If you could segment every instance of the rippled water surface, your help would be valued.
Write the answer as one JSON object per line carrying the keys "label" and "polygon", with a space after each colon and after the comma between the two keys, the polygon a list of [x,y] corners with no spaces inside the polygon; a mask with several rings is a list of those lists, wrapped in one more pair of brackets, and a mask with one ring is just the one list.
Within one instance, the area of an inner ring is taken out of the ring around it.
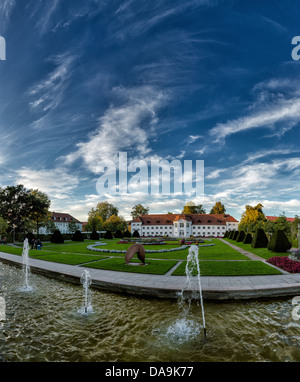
{"label": "rippled water surface", "polygon": [[300,320],[296,321],[292,317],[293,306],[292,299],[247,301],[237,302],[204,302],[207,333],[207,339],[204,340],[200,307],[194,303],[187,317],[183,317],[181,310],[175,301],[146,299],[94,291],[92,295],[92,312],[86,315],[82,313],[83,296],[81,287],[61,282],[31,273],[30,280],[33,291],[22,291],[23,274],[21,269],[6,265],[0,264],[0,296],[5,299],[6,311],[5,319],[0,320],[0,355],[7,361],[171,361],[300,361]]}

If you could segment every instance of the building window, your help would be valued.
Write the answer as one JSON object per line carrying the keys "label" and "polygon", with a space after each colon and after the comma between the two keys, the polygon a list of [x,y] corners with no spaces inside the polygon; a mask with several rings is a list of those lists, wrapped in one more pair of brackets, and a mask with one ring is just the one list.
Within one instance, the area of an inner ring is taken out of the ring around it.
{"label": "building window", "polygon": [[184,223],[180,223],[180,227],[184,227]]}

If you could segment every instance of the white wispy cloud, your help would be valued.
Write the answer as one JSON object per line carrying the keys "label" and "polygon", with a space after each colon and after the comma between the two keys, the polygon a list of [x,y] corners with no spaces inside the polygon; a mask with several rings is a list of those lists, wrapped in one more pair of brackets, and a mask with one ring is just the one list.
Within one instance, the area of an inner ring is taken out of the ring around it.
{"label": "white wispy cloud", "polygon": [[0,23],[1,33],[5,30],[7,23],[8,22],[12,11],[15,6],[16,2],[16,0],[2,0],[0,4]]}
{"label": "white wispy cloud", "polygon": [[49,73],[46,77],[31,87],[28,92],[30,100],[30,107],[33,112],[38,113],[42,113],[44,114],[56,108],[62,100],[67,84],[72,72],[71,68],[77,56],[68,53],[54,56],[48,60],[55,65],[55,69]]}
{"label": "white wispy cloud", "polygon": [[99,127],[89,136],[87,141],[78,143],[77,149],[61,159],[67,164],[71,164],[78,159],[82,159],[86,167],[91,171],[97,173],[97,168],[98,164],[109,159],[114,160],[119,152],[124,151],[129,152],[133,152],[133,156],[146,156],[151,150],[149,140],[156,130],[156,126],[158,121],[157,112],[166,99],[165,95],[152,87],[143,86],[141,87],[128,89],[122,88],[114,88],[113,93],[124,100],[122,103],[117,105],[111,105],[109,108],[99,120]]}
{"label": "white wispy cloud", "polygon": [[69,174],[68,171],[62,168],[50,169],[46,169],[36,170],[28,167],[24,167],[16,171],[16,184],[23,184],[27,188],[39,189],[44,192],[47,193],[50,198],[59,199],[65,199],[69,198],[72,194],[73,190],[77,187],[79,183],[79,179],[74,175]]}
{"label": "white wispy cloud", "polygon": [[[300,98],[295,98],[297,99],[283,100],[277,104],[272,106],[266,110],[259,111],[250,115],[226,122],[217,124],[210,132],[210,134],[215,140],[215,142],[223,141],[230,135],[249,130],[261,128],[274,129],[276,124],[280,122],[288,123],[288,127],[284,127],[285,132],[289,129],[293,128],[296,124],[300,122]],[[279,130],[275,133],[279,134],[282,130],[278,127]]]}

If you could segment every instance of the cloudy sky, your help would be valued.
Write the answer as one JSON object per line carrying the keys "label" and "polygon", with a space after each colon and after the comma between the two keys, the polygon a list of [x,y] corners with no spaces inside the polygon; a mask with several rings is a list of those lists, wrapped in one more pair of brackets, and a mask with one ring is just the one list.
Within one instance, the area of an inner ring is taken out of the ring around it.
{"label": "cloudy sky", "polygon": [[[270,0],[151,0],[0,0],[0,35],[6,39],[6,60],[0,61],[0,186],[22,184],[29,188],[38,188],[50,195],[52,210],[70,213],[79,219],[86,220],[88,211],[100,201],[107,200],[118,207],[122,216],[129,218],[132,207],[138,203],[150,207],[150,213],[180,212],[187,201],[201,202],[208,211],[218,200],[224,203],[228,213],[239,219],[246,205],[263,204],[266,215],[300,215],[300,62],[292,59],[292,37],[300,35],[299,15],[300,5],[297,0],[278,1]],[[158,160],[204,160],[204,197],[194,197],[189,194],[149,195],[139,192],[124,195],[98,194],[96,184],[102,174],[101,167],[107,159],[116,160],[120,152],[127,152],[129,162],[136,159],[149,161],[154,158]]]}

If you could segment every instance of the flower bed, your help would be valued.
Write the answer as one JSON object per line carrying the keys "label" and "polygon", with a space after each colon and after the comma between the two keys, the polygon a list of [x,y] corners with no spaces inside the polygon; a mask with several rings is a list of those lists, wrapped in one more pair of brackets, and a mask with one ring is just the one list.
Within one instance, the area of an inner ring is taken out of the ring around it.
{"label": "flower bed", "polygon": [[288,272],[293,273],[300,273],[300,262],[295,261],[290,259],[287,257],[282,257],[276,256],[267,260],[267,262],[280,268]]}
{"label": "flower bed", "polygon": [[[92,251],[102,252],[109,253],[125,253],[128,251],[126,250],[122,250],[108,249],[94,248],[101,245],[106,245],[103,243],[98,243],[91,245],[87,246],[87,250],[88,249]],[[157,253],[170,252],[177,251],[185,249],[189,247],[188,245],[184,245],[186,246],[182,246],[175,248],[168,249],[152,250],[145,250],[145,253]]]}

